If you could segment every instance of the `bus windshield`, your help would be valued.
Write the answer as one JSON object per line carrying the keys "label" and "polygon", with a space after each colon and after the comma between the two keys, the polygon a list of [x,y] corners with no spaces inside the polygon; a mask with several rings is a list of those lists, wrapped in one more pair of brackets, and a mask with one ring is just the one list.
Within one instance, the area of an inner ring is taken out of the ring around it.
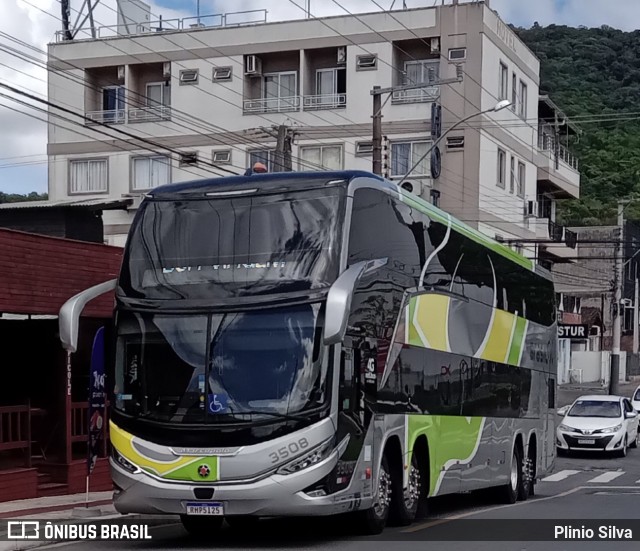
{"label": "bus windshield", "polygon": [[177,200],[152,200],[145,203],[131,230],[119,283],[121,291],[126,297],[158,300],[219,299],[315,289],[330,285],[338,274],[342,211],[342,191],[339,187],[306,191],[302,194],[284,194],[256,195],[228,198]]}
{"label": "bus windshield", "polygon": [[203,315],[173,315],[120,312],[115,384],[115,408],[126,414],[149,420],[168,423],[215,423],[232,421],[240,414],[251,414],[251,419],[265,415],[290,415],[313,410],[323,405],[327,397],[327,363],[323,358],[320,336],[322,331],[322,309],[320,304],[306,304],[258,311]]}

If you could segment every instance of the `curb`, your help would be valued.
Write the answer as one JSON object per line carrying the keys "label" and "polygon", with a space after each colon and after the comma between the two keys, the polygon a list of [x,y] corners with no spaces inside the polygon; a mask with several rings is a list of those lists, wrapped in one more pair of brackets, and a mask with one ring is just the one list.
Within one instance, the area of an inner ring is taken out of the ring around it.
{"label": "curb", "polygon": [[71,504],[55,505],[43,507],[39,507],[28,509],[22,509],[1,513],[0,514],[0,519],[20,519],[26,516],[33,516],[52,512],[69,510],[70,511],[77,507],[85,507],[86,504],[91,507],[105,505],[112,505],[112,499],[107,499],[105,500],[100,500],[89,502],[80,502]]}

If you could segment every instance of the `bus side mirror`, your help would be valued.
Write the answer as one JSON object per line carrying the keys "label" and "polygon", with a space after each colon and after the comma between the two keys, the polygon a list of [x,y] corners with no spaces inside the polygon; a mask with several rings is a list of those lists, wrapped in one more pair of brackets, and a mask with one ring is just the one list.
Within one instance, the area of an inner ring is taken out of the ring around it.
{"label": "bus side mirror", "polygon": [[101,295],[115,289],[117,280],[113,279],[84,290],[64,303],[59,312],[59,332],[63,348],[68,352],[76,352],[77,346],[80,315],[88,302]]}
{"label": "bus side mirror", "polygon": [[343,339],[345,334],[353,296],[357,282],[364,274],[377,269],[386,264],[387,258],[368,261],[363,261],[355,264],[342,273],[330,288],[327,298],[325,319],[324,334],[323,340],[325,345],[330,345],[340,343]]}

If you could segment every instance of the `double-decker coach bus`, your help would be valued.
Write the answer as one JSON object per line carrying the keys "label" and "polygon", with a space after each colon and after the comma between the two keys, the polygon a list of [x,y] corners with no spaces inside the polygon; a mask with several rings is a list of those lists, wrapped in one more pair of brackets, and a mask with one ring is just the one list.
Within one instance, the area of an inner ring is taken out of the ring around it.
{"label": "double-decker coach bus", "polygon": [[179,513],[188,532],[205,533],[221,526],[223,521],[241,525],[263,516],[352,514],[364,532],[379,533],[389,520],[405,526],[424,513],[430,497],[495,486],[504,502],[512,503],[533,493],[536,479],[551,467],[555,454],[556,315],[554,287],[547,271],[392,183],[365,171],[256,174],[168,185],[153,190],[143,201],[131,227],[117,284],[106,283],[73,298],[61,311],[61,338],[69,340],[83,303],[108,288],[116,288],[111,384],[110,433],[115,506],[121,513]]}

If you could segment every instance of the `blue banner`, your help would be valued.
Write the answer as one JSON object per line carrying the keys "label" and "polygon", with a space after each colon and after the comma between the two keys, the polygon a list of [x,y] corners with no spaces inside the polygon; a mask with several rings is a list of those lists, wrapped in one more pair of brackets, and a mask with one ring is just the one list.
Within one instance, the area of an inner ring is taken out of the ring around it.
{"label": "blue banner", "polygon": [[93,344],[90,367],[89,395],[88,408],[88,476],[92,473],[98,458],[104,435],[105,425],[105,405],[106,400],[105,389],[105,357],[104,334],[104,326],[97,331]]}

